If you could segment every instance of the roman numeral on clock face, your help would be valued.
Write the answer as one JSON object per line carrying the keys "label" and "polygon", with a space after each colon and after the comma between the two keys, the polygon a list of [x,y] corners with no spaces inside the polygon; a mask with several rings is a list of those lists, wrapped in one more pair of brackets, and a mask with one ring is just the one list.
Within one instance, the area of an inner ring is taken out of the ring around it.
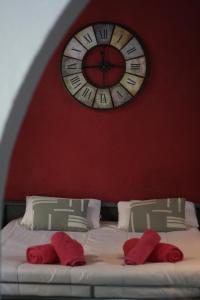
{"label": "roman numeral on clock face", "polygon": [[85,40],[89,43],[92,43],[92,39],[89,33],[87,33],[87,34],[83,36]]}
{"label": "roman numeral on clock face", "polygon": [[73,38],[72,38],[68,44],[64,51],[64,55],[67,57],[73,58],[76,59],[80,59],[78,60],[82,59],[86,52],[86,50],[83,46],[77,39]]}
{"label": "roman numeral on clock face", "polygon": [[75,63],[71,63],[73,64],[70,64],[66,67],[69,69],[77,69],[77,64]]}
{"label": "roman numeral on clock face", "polygon": [[132,63],[130,65],[130,69],[132,70],[136,70],[140,69],[140,64],[136,64]]}
{"label": "roman numeral on clock face", "polygon": [[84,87],[86,88],[84,89],[82,95],[83,97],[88,99],[89,100],[91,96],[92,92],[88,87]]}
{"label": "roman numeral on clock face", "polygon": [[122,93],[118,90],[116,90],[116,92],[120,99],[121,98],[123,97]]}
{"label": "roman numeral on clock face", "polygon": [[76,52],[81,53],[81,50],[76,48],[72,48],[71,50]]}
{"label": "roman numeral on clock face", "polygon": [[111,37],[113,30],[114,25],[113,24],[99,23],[100,24],[96,24],[93,26],[98,45],[101,44],[109,44],[110,42]]}
{"label": "roman numeral on clock face", "polygon": [[80,73],[81,71],[81,62],[80,60],[69,57],[67,57],[63,56],[62,63],[62,72],[63,76],[71,75],[73,74]]}
{"label": "roman numeral on clock face", "polygon": [[94,99],[96,91],[96,88],[88,83],[84,84],[86,85],[83,85],[81,89],[75,94],[75,98],[82,103],[86,105],[91,107],[93,104]]}
{"label": "roman numeral on clock face", "polygon": [[107,102],[106,98],[106,94],[102,93],[100,95],[100,102],[102,103],[106,103]]}
{"label": "roman numeral on clock face", "polygon": [[85,28],[79,32],[75,35],[77,40],[87,49],[89,49],[97,45],[96,37],[94,31],[93,27],[91,26],[89,26]]}
{"label": "roman numeral on clock face", "polygon": [[94,105],[95,108],[112,108],[113,106],[113,105],[111,97],[110,91],[107,87],[106,89],[98,89],[96,95]]}
{"label": "roman numeral on clock face", "polygon": [[127,43],[130,39],[131,39],[132,35],[129,31],[124,28],[120,26],[116,25],[113,32],[112,37],[110,44],[118,49],[122,49]]}
{"label": "roman numeral on clock face", "polygon": [[115,107],[117,107],[130,100],[133,97],[128,93],[127,89],[126,89],[120,84],[118,84],[116,85],[109,90],[111,90],[111,94],[114,104]]}
{"label": "roman numeral on clock face", "polygon": [[108,33],[107,28],[103,28],[103,29],[99,31],[101,38],[102,39],[107,39],[107,37]]}
{"label": "roman numeral on clock face", "polygon": [[76,74],[68,76],[66,76],[63,78],[65,83],[69,90],[72,95],[76,94],[77,91],[81,89],[81,87],[83,87],[86,83],[86,81],[82,73],[78,73],[76,76]]}
{"label": "roman numeral on clock face", "polygon": [[116,42],[117,43],[119,43],[123,36],[122,33],[118,38]]}
{"label": "roman numeral on clock face", "polygon": [[144,55],[143,49],[142,48],[139,42],[138,41],[134,36],[121,50],[121,51],[127,61],[129,59],[137,58]]}
{"label": "roman numeral on clock face", "polygon": [[137,50],[135,49],[137,48],[133,47],[129,49],[127,49],[127,53],[128,55]]}
{"label": "roman numeral on clock face", "polygon": [[127,83],[133,85],[137,84],[135,83],[137,82],[130,78],[127,78]]}
{"label": "roman numeral on clock face", "polygon": [[71,84],[75,87],[73,88],[76,88],[81,85],[81,80],[79,76],[76,76],[70,79]]}
{"label": "roman numeral on clock face", "polygon": [[142,77],[145,77],[146,69],[146,61],[145,56],[142,56],[142,57],[131,59],[126,61],[126,72],[128,73]]}
{"label": "roman numeral on clock face", "polygon": [[138,77],[138,76],[126,73],[125,73],[120,83],[132,96],[134,96],[140,88],[143,82],[144,78]]}

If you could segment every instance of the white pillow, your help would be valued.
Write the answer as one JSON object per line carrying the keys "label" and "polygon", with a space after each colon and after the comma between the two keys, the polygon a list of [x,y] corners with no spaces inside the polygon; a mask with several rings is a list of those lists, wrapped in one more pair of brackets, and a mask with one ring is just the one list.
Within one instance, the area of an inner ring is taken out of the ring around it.
{"label": "white pillow", "polygon": [[[55,197],[37,196],[27,196],[26,199],[26,206],[25,213],[21,221],[21,225],[23,225],[30,229],[32,228],[33,222],[33,213],[32,204],[33,200],[47,200],[66,199],[66,198]],[[90,229],[97,228],[101,227],[100,226],[100,217],[101,201],[96,199],[88,199],[89,201],[87,214],[88,224]]]}
{"label": "white pillow", "polygon": [[187,227],[197,227],[199,226],[197,217],[195,209],[195,207],[194,203],[186,200],[185,213],[185,223]]}
{"label": "white pillow", "polygon": [[119,229],[128,230],[129,226],[130,214],[131,209],[130,206],[130,202],[128,201],[121,201],[117,203],[118,209],[118,227]]}
{"label": "white pillow", "polygon": [[[119,202],[118,203],[118,227],[119,229],[128,230],[129,226],[130,212],[131,208],[130,207],[130,202],[128,201],[121,201]],[[186,200],[185,211],[185,224],[187,228],[190,227],[198,227],[198,222],[196,214],[195,209],[194,203],[191,202]]]}

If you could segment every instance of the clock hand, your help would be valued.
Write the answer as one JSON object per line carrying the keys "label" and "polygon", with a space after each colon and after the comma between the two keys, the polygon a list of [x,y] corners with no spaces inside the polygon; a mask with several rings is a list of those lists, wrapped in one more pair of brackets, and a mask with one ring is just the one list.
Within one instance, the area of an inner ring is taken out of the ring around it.
{"label": "clock hand", "polygon": [[105,73],[106,72],[102,71],[102,81],[103,89],[105,86]]}
{"label": "clock hand", "polygon": [[120,68],[124,68],[124,66],[123,65],[119,65],[111,63],[108,62],[107,65],[107,67],[113,67]]}
{"label": "clock hand", "polygon": [[98,65],[82,65],[82,69],[89,68],[100,68],[100,64],[96,64]]}
{"label": "clock hand", "polygon": [[105,59],[105,55],[104,48],[103,46],[101,49],[100,47],[100,50],[101,60],[102,58],[101,63],[104,63]]}

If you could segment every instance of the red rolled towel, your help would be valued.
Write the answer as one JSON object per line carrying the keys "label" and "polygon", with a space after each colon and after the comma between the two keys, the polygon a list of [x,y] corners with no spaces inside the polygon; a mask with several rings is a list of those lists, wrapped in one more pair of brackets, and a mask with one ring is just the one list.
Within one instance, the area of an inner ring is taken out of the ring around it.
{"label": "red rolled towel", "polygon": [[184,255],[183,254],[181,250],[177,247],[171,244],[165,243],[159,243],[155,248],[148,258],[148,261],[151,262],[177,262],[183,260]]}
{"label": "red rolled towel", "polygon": [[34,264],[48,264],[55,263],[59,261],[58,257],[52,245],[50,244],[44,244],[42,245],[38,245],[27,248],[26,253],[26,257],[28,262]]}
{"label": "red rolled towel", "polygon": [[154,230],[148,229],[146,229],[142,236],[133,248],[132,247],[125,257],[125,263],[128,264],[143,264],[147,259],[155,247],[159,242],[160,240],[160,236]]}
{"label": "red rolled towel", "polygon": [[139,238],[133,238],[129,239],[126,241],[125,242],[123,245],[123,247],[124,255],[127,256],[129,251],[133,248],[134,248],[137,243],[139,240]]}
{"label": "red rolled towel", "polygon": [[[181,250],[177,247],[171,244],[165,243],[158,243],[155,247],[152,252],[147,259],[148,262],[177,262],[183,260],[184,256]],[[123,247],[124,255],[127,256],[128,252],[136,245],[139,240],[138,238],[131,238],[124,243]]]}
{"label": "red rolled towel", "polygon": [[70,238],[66,233],[62,232],[56,232],[51,238],[51,242],[59,258],[61,264],[63,265],[76,266],[83,265],[86,263],[84,255],[84,251],[82,245],[77,241]]}

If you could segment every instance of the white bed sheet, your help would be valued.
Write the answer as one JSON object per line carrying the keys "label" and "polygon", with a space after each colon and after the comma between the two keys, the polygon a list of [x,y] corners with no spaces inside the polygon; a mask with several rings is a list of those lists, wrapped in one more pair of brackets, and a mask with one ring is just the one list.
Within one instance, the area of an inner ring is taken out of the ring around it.
{"label": "white bed sheet", "polygon": [[[185,231],[181,231],[166,233],[160,233],[163,242],[171,243],[178,246],[184,252],[184,260],[175,264],[169,263],[147,263],[143,265],[133,266],[124,265],[123,256],[122,245],[128,238],[141,236],[141,234],[130,233],[119,230],[115,224],[111,223],[105,223],[98,229],[91,230],[86,233],[72,232],[68,232],[69,235],[76,239],[83,245],[88,265],[75,267],[62,266],[58,264],[52,265],[33,265],[26,262],[26,249],[30,246],[49,242],[51,237],[54,232],[42,231],[30,231],[20,224],[20,218],[11,222],[2,230],[1,239],[1,273],[2,289],[5,294],[9,284],[18,284],[18,294],[28,294],[28,288],[30,285],[31,294],[42,294],[42,285],[53,286],[60,283],[67,292],[67,285],[76,284],[77,292],[80,287],[80,295],[90,296],[90,289],[83,290],[90,285],[95,287],[93,292],[96,297],[116,297],[116,295],[126,294],[128,295],[123,297],[130,297],[130,293],[133,297],[144,297],[149,298],[151,289],[155,299],[157,293],[162,297],[167,297],[200,296],[200,232],[194,228]],[[34,282],[35,289],[31,288]]]}

